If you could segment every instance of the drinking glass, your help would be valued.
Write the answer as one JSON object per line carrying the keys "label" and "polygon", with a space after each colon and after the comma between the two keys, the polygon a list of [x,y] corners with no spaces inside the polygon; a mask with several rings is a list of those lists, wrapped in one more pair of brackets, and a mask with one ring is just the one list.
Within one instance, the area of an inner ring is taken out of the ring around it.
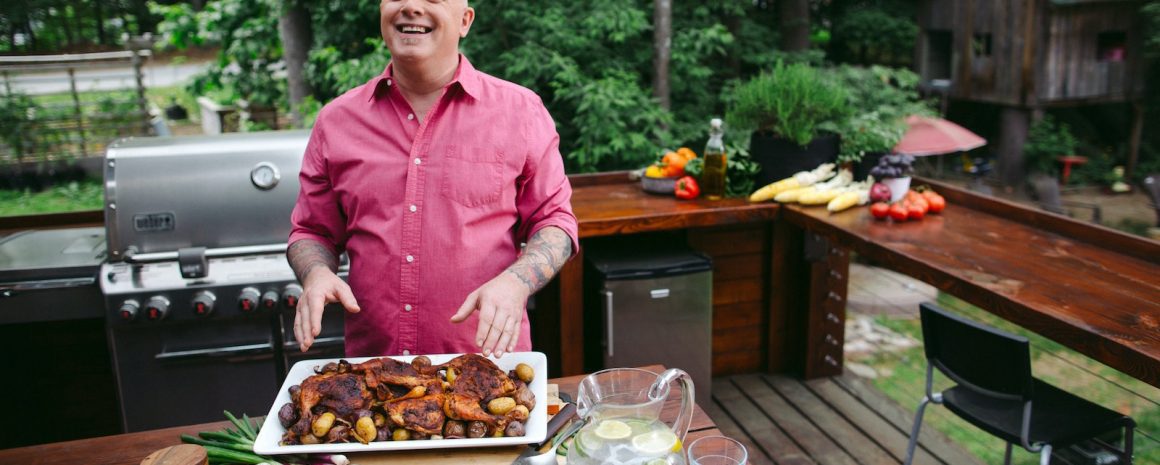
{"label": "drinking glass", "polygon": [[722,436],[707,436],[695,440],[687,447],[690,465],[743,465],[747,463],[748,457],[746,447],[734,439]]}

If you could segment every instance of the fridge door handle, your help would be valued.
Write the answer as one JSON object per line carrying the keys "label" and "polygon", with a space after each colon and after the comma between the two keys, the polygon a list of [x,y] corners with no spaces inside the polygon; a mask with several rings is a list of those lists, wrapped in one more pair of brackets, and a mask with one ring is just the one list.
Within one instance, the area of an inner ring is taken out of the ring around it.
{"label": "fridge door handle", "polygon": [[613,294],[610,290],[605,290],[604,293],[606,301],[606,317],[607,339],[607,346],[608,356],[611,357],[614,355],[614,343],[613,336],[614,332],[613,313]]}

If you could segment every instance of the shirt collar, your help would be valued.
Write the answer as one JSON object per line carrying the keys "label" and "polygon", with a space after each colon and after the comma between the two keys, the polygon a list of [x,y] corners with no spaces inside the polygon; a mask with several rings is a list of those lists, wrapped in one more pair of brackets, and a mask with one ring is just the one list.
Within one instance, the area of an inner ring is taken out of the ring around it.
{"label": "shirt collar", "polygon": [[[459,54],[459,65],[454,76],[448,86],[457,86],[463,90],[466,95],[479,100],[481,94],[481,73],[477,71],[466,57]],[[367,101],[380,98],[386,95],[390,87],[394,84],[392,76],[393,70],[393,63],[388,63],[383,73],[372,80],[371,93]]]}

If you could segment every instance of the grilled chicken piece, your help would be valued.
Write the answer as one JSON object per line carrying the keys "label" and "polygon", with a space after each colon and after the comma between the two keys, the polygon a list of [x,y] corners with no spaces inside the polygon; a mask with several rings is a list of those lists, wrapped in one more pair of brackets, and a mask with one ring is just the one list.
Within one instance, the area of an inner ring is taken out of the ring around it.
{"label": "grilled chicken piece", "polygon": [[300,412],[313,412],[315,405],[320,405],[340,418],[351,419],[358,410],[369,409],[372,399],[372,395],[362,377],[354,373],[327,373],[309,377],[302,382],[298,406]]}
{"label": "grilled chicken piece", "polygon": [[438,366],[443,368],[454,369],[457,377],[451,384],[451,391],[457,394],[475,398],[482,403],[488,402],[494,398],[508,396],[515,392],[517,386],[509,377],[490,360],[477,354],[465,354]]}
{"label": "grilled chicken piece", "polygon": [[390,420],[396,425],[411,430],[429,434],[442,434],[445,417],[443,410],[444,394],[439,393],[435,394],[429,394],[422,397],[402,400],[385,405]]}
{"label": "grilled chicken piece", "polygon": [[409,388],[428,384],[433,377],[433,373],[429,375],[420,373],[410,364],[401,362],[388,358],[376,358],[353,366],[352,370],[355,372],[364,373],[367,386],[373,389],[379,384],[385,384],[403,386]]}
{"label": "grilled chicken piece", "polygon": [[467,421],[482,421],[490,425],[494,425],[501,417],[489,413],[482,405],[478,398],[462,394],[456,392],[452,392],[445,395],[444,411],[449,418]]}

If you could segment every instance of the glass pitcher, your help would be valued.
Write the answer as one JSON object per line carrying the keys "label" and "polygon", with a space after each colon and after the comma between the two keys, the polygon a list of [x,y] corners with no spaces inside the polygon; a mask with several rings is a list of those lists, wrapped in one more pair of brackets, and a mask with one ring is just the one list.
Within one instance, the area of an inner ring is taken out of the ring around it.
{"label": "glass pitcher", "polygon": [[[574,465],[617,464],[622,465],[685,465],[682,446],[691,423],[694,409],[694,388],[692,378],[681,369],[670,369],[659,375],[643,369],[617,368],[600,371],[587,376],[579,385],[577,401],[578,413],[587,423],[574,437],[567,455],[567,464]],[[679,380],[681,388],[681,407],[677,417],[671,426],[664,423],[659,416],[670,394],[670,384]]]}

